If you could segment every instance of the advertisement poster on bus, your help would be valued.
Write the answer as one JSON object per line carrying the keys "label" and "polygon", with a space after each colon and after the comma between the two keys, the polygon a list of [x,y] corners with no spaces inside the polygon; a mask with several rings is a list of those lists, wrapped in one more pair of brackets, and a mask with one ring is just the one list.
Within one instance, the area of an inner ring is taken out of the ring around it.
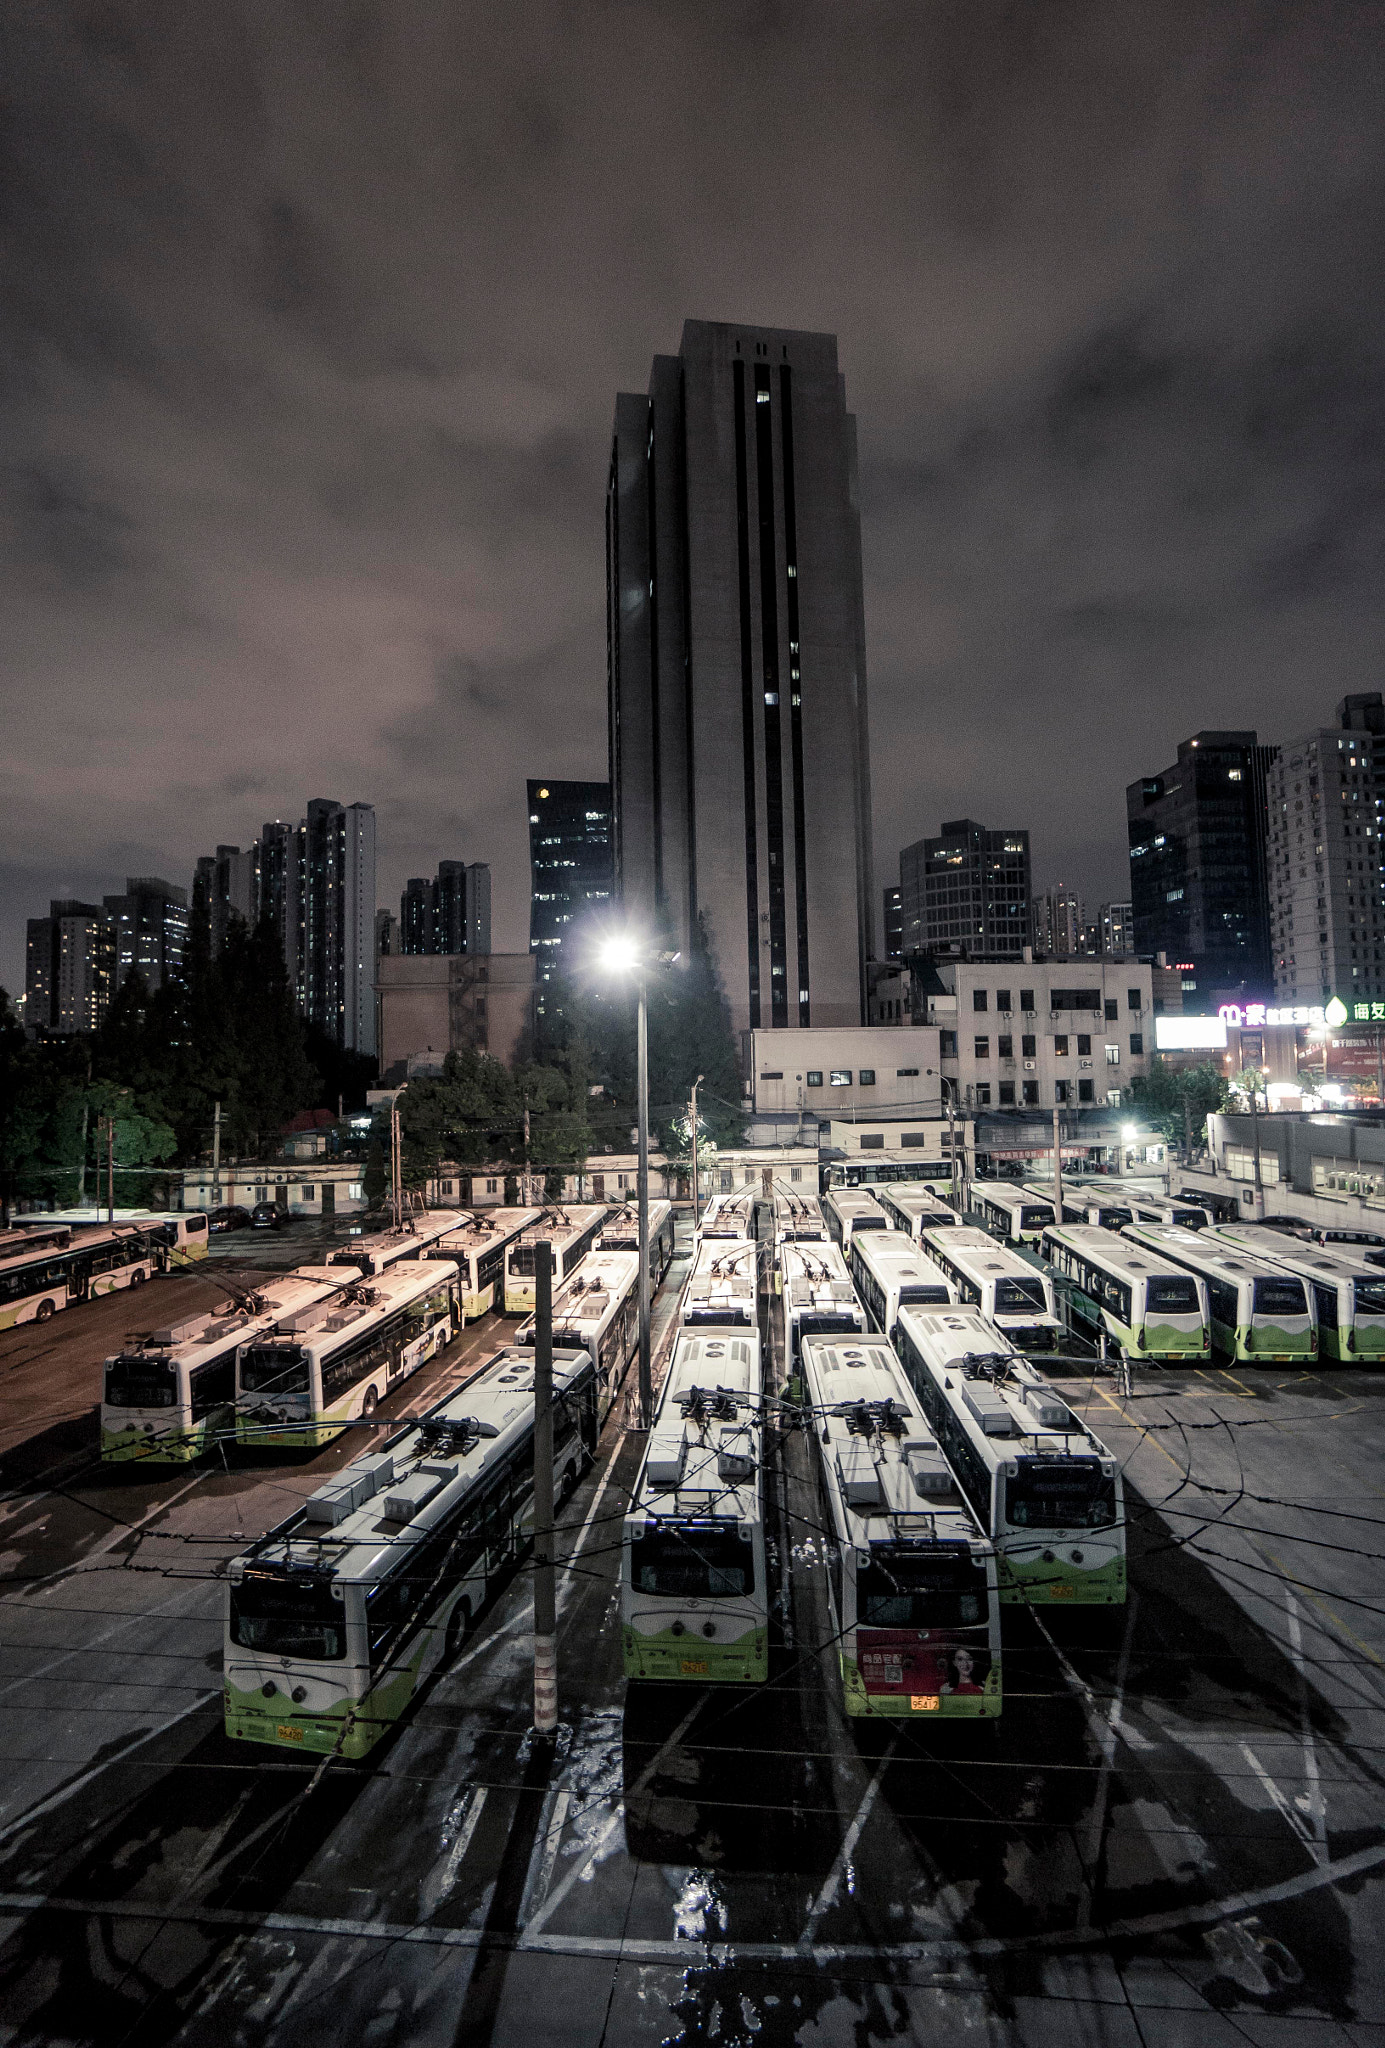
{"label": "advertisement poster on bus", "polygon": [[964,1630],[886,1630],[858,1629],[857,1656],[863,1682],[867,1695],[978,1696],[983,1693],[991,1664],[984,1628],[973,1635]]}

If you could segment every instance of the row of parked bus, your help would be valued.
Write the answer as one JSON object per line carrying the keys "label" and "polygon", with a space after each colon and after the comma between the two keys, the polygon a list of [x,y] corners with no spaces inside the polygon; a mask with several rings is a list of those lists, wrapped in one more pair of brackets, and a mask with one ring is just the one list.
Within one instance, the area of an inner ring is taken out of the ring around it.
{"label": "row of parked bus", "polygon": [[[520,1317],[533,1312],[535,1248],[542,1239],[550,1244],[555,1305],[579,1302],[587,1292],[595,1243],[627,1260],[629,1278],[613,1311],[629,1322],[638,1290],[638,1231],[626,1212],[597,1207],[424,1213],[398,1228],[352,1239],[324,1261],[237,1291],[224,1305],[133,1340],[105,1362],[101,1422],[102,1457],[153,1464],[189,1462],[231,1434],[243,1448],[311,1449],[355,1423],[370,1420],[379,1401],[445,1347],[462,1325],[498,1307]],[[657,1286],[673,1253],[671,1205],[655,1203],[650,1218],[650,1271]]]}
{"label": "row of parked bus", "polygon": [[155,1275],[208,1255],[208,1217],[202,1212],[149,1214],[132,1221],[106,1223],[60,1215],[43,1216],[0,1233],[0,1330],[28,1322],[47,1323],[56,1312],[125,1288],[136,1288]]}

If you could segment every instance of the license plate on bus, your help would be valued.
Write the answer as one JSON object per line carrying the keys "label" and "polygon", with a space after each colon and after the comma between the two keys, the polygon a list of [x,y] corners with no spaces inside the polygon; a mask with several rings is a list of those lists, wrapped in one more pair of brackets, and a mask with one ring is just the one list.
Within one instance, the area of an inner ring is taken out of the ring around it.
{"label": "license plate on bus", "polygon": [[708,1665],[706,1660],[683,1659],[680,1666],[681,1674],[685,1676],[700,1675],[706,1675],[708,1671]]}
{"label": "license plate on bus", "polygon": [[1071,1585],[1063,1583],[1057,1583],[1050,1586],[1049,1590],[1051,1599],[1064,1599],[1073,1597],[1073,1589]]}
{"label": "license plate on bus", "polygon": [[303,1738],[303,1730],[299,1727],[281,1724],[276,1727],[276,1735],[279,1740],[291,1742],[301,1742]]}
{"label": "license plate on bus", "polygon": [[915,1712],[923,1712],[938,1711],[940,1707],[940,1697],[936,1695],[910,1695],[910,1709]]}

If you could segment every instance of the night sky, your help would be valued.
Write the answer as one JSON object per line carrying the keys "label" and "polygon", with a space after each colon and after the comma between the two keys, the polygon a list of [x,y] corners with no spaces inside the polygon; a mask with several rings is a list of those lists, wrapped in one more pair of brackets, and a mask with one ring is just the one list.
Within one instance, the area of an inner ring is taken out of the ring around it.
{"label": "night sky", "polygon": [[605,774],[603,495],[614,392],[640,388],[689,317],[835,330],[860,434],[878,882],[894,879],[898,847],[960,813],[1032,829],[1037,880],[1126,895],[1124,787],[1198,727],[1254,725],[1269,739],[1330,719],[1343,692],[1383,686],[1382,9],[1369,5],[1048,4],[495,6],[337,0],[91,5],[12,0],[0,28],[0,163],[3,527],[0,531],[0,983],[22,988],[23,922],[57,893],[100,897],[137,871],[188,883],[195,857],[323,794],[379,808],[381,903],[443,856],[493,863],[497,947],[527,945],[526,775]]}

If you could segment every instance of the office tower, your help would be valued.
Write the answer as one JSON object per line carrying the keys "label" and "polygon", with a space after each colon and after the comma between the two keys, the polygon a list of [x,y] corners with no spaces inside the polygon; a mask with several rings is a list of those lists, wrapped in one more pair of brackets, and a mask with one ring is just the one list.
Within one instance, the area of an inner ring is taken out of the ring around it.
{"label": "office tower", "polygon": [[592,910],[609,909],[613,889],[610,786],[604,782],[527,781],[531,877],[530,951],[536,955],[536,974],[540,983],[549,979],[565,951],[580,943]]}
{"label": "office tower", "polygon": [[1088,951],[1088,936],[1081,896],[1060,883],[1035,897],[1032,904],[1033,944],[1037,952],[1050,957],[1075,957]]}
{"label": "office tower", "polygon": [[435,899],[435,884],[426,877],[414,877],[407,881],[401,896],[399,923],[401,954],[431,954],[436,950],[434,939],[436,910]]}
{"label": "office tower", "polygon": [[1279,747],[1268,771],[1268,875],[1275,997],[1280,1004],[1318,1006],[1337,996],[1351,1008],[1357,999],[1378,1003],[1385,995],[1385,868],[1382,864],[1382,832],[1385,828],[1385,712],[1380,692],[1346,697],[1338,707],[1338,723]]}
{"label": "office tower", "polygon": [[1213,1008],[1222,1000],[1266,999],[1272,986],[1265,867],[1265,771],[1272,750],[1259,746],[1254,731],[1205,731],[1178,746],[1175,766],[1127,786],[1127,805],[1135,950],[1140,955],[1163,954],[1184,973],[1183,988],[1198,999],[1189,1008]]}
{"label": "office tower", "polygon": [[305,958],[304,879],[306,833],[304,824],[272,820],[264,825],[257,849],[258,915],[269,920],[279,937],[289,981],[299,1010],[305,1008]]}
{"label": "office tower", "polygon": [[831,335],[691,321],[685,324],[678,357],[655,357],[647,395],[618,395],[607,497],[609,747],[615,891],[628,920],[656,930],[686,956],[704,931],[737,1027],[857,1025],[866,1017],[865,961],[873,949],[869,760],[855,432]]}
{"label": "office tower", "polygon": [[197,859],[192,896],[192,920],[199,925],[214,957],[224,949],[233,918],[250,927],[258,916],[257,855],[254,847],[242,851],[238,846],[218,845],[215,855]]}
{"label": "office tower", "polygon": [[344,806],[334,800],[310,799],[304,826],[304,1015],[344,1048],[372,1056],[375,1051],[375,1009],[373,995],[376,848],[374,807],[362,804]]}
{"label": "office tower", "polygon": [[886,888],[883,893],[883,957],[886,961],[897,962],[903,959],[903,920],[901,890],[897,886]]}
{"label": "office tower", "polygon": [[1135,951],[1131,903],[1126,901],[1102,903],[1099,914],[1100,950],[1103,956],[1120,957],[1133,955]]}
{"label": "office tower", "polygon": [[124,895],[105,895],[103,906],[112,923],[114,944],[113,991],[118,991],[132,971],[138,973],[151,993],[177,972],[182,962],[189,924],[188,891],[154,877],[127,877]]}
{"label": "office tower", "polygon": [[1030,908],[1031,882],[1029,832],[989,829],[968,818],[944,823],[939,836],[922,840],[902,850],[900,860],[904,953],[931,952],[934,956],[1020,958],[1031,941]]}
{"label": "office tower", "polygon": [[49,917],[27,920],[25,1022],[60,1036],[97,1029],[105,1016],[113,991],[115,956],[115,925],[102,906],[68,899],[51,900]]}

